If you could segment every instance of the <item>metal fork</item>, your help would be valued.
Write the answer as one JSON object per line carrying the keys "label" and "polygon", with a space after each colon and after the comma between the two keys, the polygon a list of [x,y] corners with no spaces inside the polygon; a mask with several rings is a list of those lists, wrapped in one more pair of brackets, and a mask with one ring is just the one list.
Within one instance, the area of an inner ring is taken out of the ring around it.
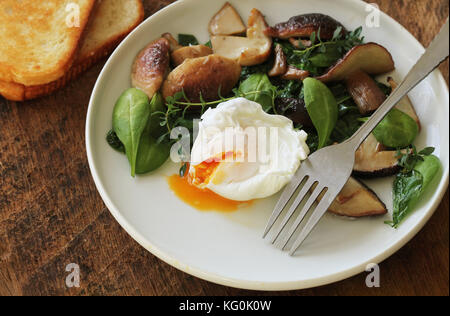
{"label": "metal fork", "polygon": [[[292,238],[307,214],[311,213],[309,219],[300,232],[289,252],[292,256],[315,227],[343,188],[351,175],[355,160],[355,153],[362,143],[396,104],[409,92],[424,79],[449,56],[449,19],[423,55],[411,70],[403,81],[363,126],[348,140],[340,144],[321,149],[310,156],[302,165],[291,182],[284,190],[265,229],[263,238],[265,238],[302,183],[304,183],[289,209],[274,233],[271,242],[275,243],[277,239],[282,238],[282,249],[285,249],[287,244]],[[292,218],[297,209],[302,202],[305,202],[298,216],[288,230],[288,223]],[[309,198],[304,198],[310,193]],[[315,202],[320,197],[320,202]]]}

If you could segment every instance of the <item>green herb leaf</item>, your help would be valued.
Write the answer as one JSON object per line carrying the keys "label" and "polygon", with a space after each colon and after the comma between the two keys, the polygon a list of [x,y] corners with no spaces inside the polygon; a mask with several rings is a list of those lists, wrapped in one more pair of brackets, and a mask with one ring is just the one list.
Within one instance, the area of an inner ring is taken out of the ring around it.
{"label": "green herb leaf", "polygon": [[114,108],[113,115],[113,129],[122,143],[124,144],[126,154],[131,166],[131,175],[134,177],[136,173],[136,161],[141,137],[147,125],[150,115],[150,108],[148,98],[146,94],[140,90],[132,88],[125,91],[118,100]]}
{"label": "green herb leaf", "polygon": [[323,47],[323,49],[319,49],[319,53],[315,55],[310,58],[310,62],[315,66],[319,67],[323,67],[323,68],[332,66],[333,65],[340,59],[342,55],[339,51],[337,46],[330,46],[329,45],[328,50],[326,45],[322,45],[321,48]]}
{"label": "green herb leaf", "polygon": [[244,97],[249,100],[254,101],[262,105],[263,109],[267,112],[273,109],[274,105],[274,100],[276,96],[276,87],[272,85],[272,84],[266,74],[253,74],[247,79],[242,83],[237,91],[237,96]]}
{"label": "green herb leaf", "polygon": [[374,130],[373,133],[376,139],[382,144],[388,147],[395,148],[403,148],[411,145],[416,138],[419,132],[419,127],[417,123],[409,116],[403,112],[397,109],[393,109]]}
{"label": "green herb leaf", "polygon": [[161,114],[165,109],[163,98],[159,92],[152,99],[149,106],[150,110],[150,117],[146,127],[141,137],[136,162],[136,174],[144,174],[156,170],[166,161],[169,156],[171,147],[169,142],[164,141],[164,137],[160,142],[159,138],[163,135],[167,135],[167,130],[159,124]]}
{"label": "green herb leaf", "polygon": [[398,174],[394,182],[393,192],[394,196],[394,205],[393,220],[386,223],[396,228],[398,228],[401,222],[410,214],[411,214],[423,195],[430,186],[431,183],[438,173],[441,167],[440,159],[435,156],[429,154],[428,156],[424,156],[422,161],[417,162],[413,170],[412,170],[407,173],[402,173]]}
{"label": "green herb leaf", "polygon": [[308,113],[317,131],[319,137],[318,150],[328,145],[331,134],[335,127],[338,119],[338,106],[335,98],[330,90],[326,85],[314,78],[308,78],[303,81],[305,102]]}
{"label": "green herb leaf", "polygon": [[141,137],[139,149],[136,161],[136,174],[144,174],[148,173],[157,169],[166,162],[170,154],[171,144],[163,141],[158,143],[157,139],[150,134],[148,129],[146,130]]}
{"label": "green herb leaf", "polygon": [[434,153],[435,152],[435,148],[433,147],[428,147],[419,152],[419,155],[428,156]]}
{"label": "green herb leaf", "polygon": [[195,36],[190,34],[179,34],[178,37],[178,41],[180,45],[184,46],[199,45],[199,42]]}
{"label": "green herb leaf", "polygon": [[179,175],[182,179],[185,175],[187,170],[188,165],[187,163],[183,163],[181,167],[179,173]]}

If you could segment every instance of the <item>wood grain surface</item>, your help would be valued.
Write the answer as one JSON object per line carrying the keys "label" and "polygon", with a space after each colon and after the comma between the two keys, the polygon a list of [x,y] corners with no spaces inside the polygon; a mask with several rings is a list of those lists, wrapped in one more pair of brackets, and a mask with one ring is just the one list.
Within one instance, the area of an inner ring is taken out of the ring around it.
{"label": "wood grain surface", "polygon": [[[278,293],[264,293],[238,290],[217,285],[201,280],[179,271],[156,258],[137,244],[117,223],[106,208],[97,192],[89,172],[85,149],[85,121],[88,102],[94,84],[104,62],[94,67],[66,88],[48,97],[25,103],[10,102],[0,98],[0,295],[261,295],[265,294],[276,295],[449,295],[449,197],[448,192],[436,213],[422,231],[400,251],[381,264],[381,288],[371,289],[365,286],[365,273],[338,283],[309,290]],[[370,0],[380,5],[381,9],[405,26],[423,45],[428,45],[448,16],[449,0]],[[69,289],[65,286],[66,265],[73,262],[79,264],[81,271],[81,287]],[[168,0],[145,0],[146,16],[150,15],[172,2]],[[448,83],[449,73],[448,61],[440,68]]]}

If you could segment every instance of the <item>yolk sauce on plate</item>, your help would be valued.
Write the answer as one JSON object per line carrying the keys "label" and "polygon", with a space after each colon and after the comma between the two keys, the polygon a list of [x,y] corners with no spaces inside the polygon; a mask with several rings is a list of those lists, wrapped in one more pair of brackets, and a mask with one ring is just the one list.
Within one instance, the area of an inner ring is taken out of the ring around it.
{"label": "yolk sauce on plate", "polygon": [[[188,176],[182,177],[176,174],[168,177],[168,182],[169,186],[176,196],[189,205],[201,211],[210,211],[233,212],[241,208],[249,206],[254,202],[251,201],[245,201],[247,202],[229,200],[215,193],[208,189],[202,189],[192,184],[192,180]],[[196,167],[197,173],[196,182],[204,183],[203,182],[208,180],[212,173],[218,166],[219,162],[215,161],[205,162]]]}

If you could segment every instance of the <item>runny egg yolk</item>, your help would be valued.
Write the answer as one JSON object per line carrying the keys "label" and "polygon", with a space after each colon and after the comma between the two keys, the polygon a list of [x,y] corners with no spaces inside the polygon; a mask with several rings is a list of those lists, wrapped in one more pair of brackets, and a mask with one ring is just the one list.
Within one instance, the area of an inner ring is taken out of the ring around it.
{"label": "runny egg yolk", "polygon": [[251,205],[253,201],[245,201],[247,202],[229,200],[215,193],[208,189],[199,188],[198,185],[210,182],[212,176],[221,162],[226,159],[236,155],[232,152],[222,154],[221,160],[213,159],[191,167],[195,168],[195,179],[188,176],[182,177],[178,175],[173,175],[167,179],[171,189],[182,201],[199,210],[204,211],[210,211],[233,212],[237,210]]}
{"label": "runny egg yolk", "polygon": [[224,198],[207,189],[201,189],[191,184],[186,177],[181,178],[179,175],[173,175],[168,178],[168,182],[171,189],[180,199],[189,205],[201,211],[209,211],[232,212],[236,211],[241,208],[252,205],[252,201],[244,202],[235,201]]}
{"label": "runny egg yolk", "polygon": [[188,175],[188,179],[191,184],[199,186],[209,183],[211,180],[212,176],[215,176],[215,172],[219,166],[221,162],[222,162],[228,159],[235,159],[237,156],[237,154],[233,152],[226,152],[216,157],[206,161],[194,166],[190,166],[195,169],[195,177]]}

